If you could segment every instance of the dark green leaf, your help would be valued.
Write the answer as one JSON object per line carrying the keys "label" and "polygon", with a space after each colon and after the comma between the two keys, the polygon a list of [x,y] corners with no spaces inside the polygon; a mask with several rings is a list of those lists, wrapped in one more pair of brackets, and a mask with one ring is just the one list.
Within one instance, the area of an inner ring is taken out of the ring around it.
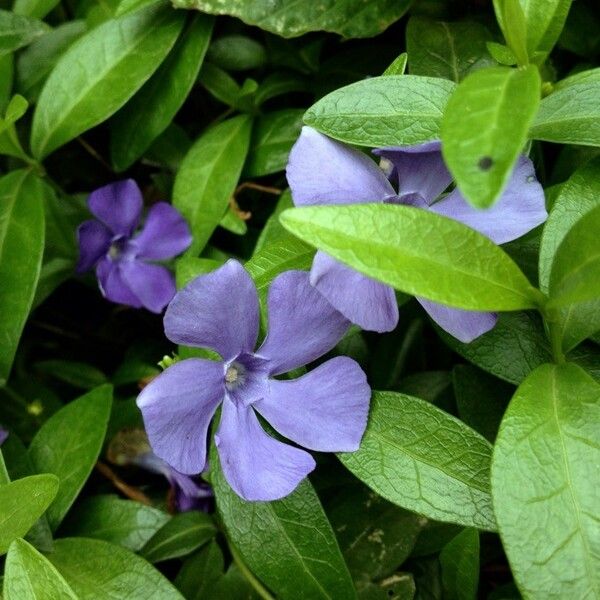
{"label": "dark green leaf", "polygon": [[75,500],[92,470],[100,452],[104,439],[112,402],[112,387],[105,384],[70,403],[52,416],[39,430],[32,441],[29,450],[29,455],[37,471],[54,473],[59,479],[60,483],[59,491],[47,514],[51,528],[55,530]]}
{"label": "dark green leaf", "polygon": [[206,546],[197,553],[185,560],[174,582],[176,586],[186,598],[186,600],[201,600],[210,598],[212,592],[218,580],[223,576],[224,570],[224,559],[223,554],[218,544],[214,541],[210,541]]}
{"label": "dark green leaf", "polygon": [[598,412],[600,408],[600,386],[574,364],[553,365],[546,364],[538,368],[521,384],[509,406],[499,432],[494,452],[492,471],[492,487],[499,530],[516,580],[526,598],[592,598],[599,588],[600,555],[597,551],[598,542],[596,513],[600,501],[597,465],[600,460],[598,449]]}
{"label": "dark green leaf", "polygon": [[263,66],[267,59],[266,51],[262,44],[251,38],[241,35],[227,35],[213,41],[210,46],[207,57],[210,61],[225,70],[240,71],[255,69]]}
{"label": "dark green leaf", "polygon": [[539,292],[533,288],[514,262],[495,244],[485,237],[460,223],[427,211],[408,206],[377,204],[359,204],[297,208],[285,211],[280,218],[284,226],[297,236],[364,274],[390,285],[401,291],[460,308],[474,310],[514,310],[533,307],[539,302]]}
{"label": "dark green leaf", "polygon": [[392,392],[375,392],[372,399],[369,423],[359,450],[353,453],[342,453],[338,455],[343,464],[355,475],[380,495],[397,505],[437,520],[490,530],[496,529],[489,487],[489,466],[491,458],[491,446],[487,441],[454,417],[420,399]]}
{"label": "dark green leaf", "polygon": [[440,555],[440,559],[442,570],[442,582],[445,600],[476,600],[479,577],[479,553],[480,545],[478,532],[474,529],[467,528],[446,545]]}
{"label": "dark green leaf", "polygon": [[73,361],[55,359],[42,361],[35,363],[34,367],[37,371],[48,375],[82,389],[91,389],[108,382],[104,373],[92,365]]}
{"label": "dark green leaf", "polygon": [[415,144],[439,138],[443,111],[455,86],[452,82],[442,79],[409,75],[375,77],[357,82],[334,91],[320,100],[307,111],[304,118],[305,123],[334,138],[352,144],[373,147],[395,146]]}
{"label": "dark green leaf", "polygon": [[44,23],[36,19],[23,16],[4,10],[0,10],[0,57],[29,44],[34,40],[48,31],[49,27]]}

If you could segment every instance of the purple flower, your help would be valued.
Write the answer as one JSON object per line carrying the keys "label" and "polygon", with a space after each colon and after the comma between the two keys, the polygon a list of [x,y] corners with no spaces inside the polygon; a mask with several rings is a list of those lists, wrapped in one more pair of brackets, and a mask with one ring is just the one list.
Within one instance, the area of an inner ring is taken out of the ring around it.
{"label": "purple flower", "polygon": [[0,426],[0,446],[2,445],[7,438],[9,434],[9,432]]}
{"label": "purple flower", "polygon": [[319,451],[353,451],[357,449],[366,426],[370,394],[365,375],[357,363],[348,357],[334,357],[305,375],[293,380],[282,380],[275,377],[311,362],[330,350],[346,332],[349,322],[312,287],[305,272],[288,271],[275,278],[268,293],[269,332],[259,349],[254,351],[259,329],[259,307],[257,291],[251,278],[238,261],[231,260],[211,274],[199,276],[178,293],[168,307],[164,320],[166,336],[175,343],[212,349],[221,355],[221,362],[194,358],[175,363],[144,388],[138,399],[151,445],[156,454],[180,472],[188,474],[201,472],[206,462],[207,430],[218,407],[222,405],[220,425],[214,437],[224,475],[234,491],[246,500],[274,500],[290,494],[315,466],[313,458],[306,451],[277,440],[264,431],[257,416],[257,412],[281,435],[309,449]]}
{"label": "purple flower", "polygon": [[[287,176],[295,205],[373,203],[380,202],[410,205],[437,213],[464,223],[499,244],[518,238],[544,221],[547,217],[542,186],[536,180],[533,165],[527,157],[521,156],[503,193],[494,206],[485,210],[476,209],[468,204],[457,188],[446,196],[436,201],[453,180],[442,159],[440,142],[431,142],[412,147],[379,149],[374,152],[382,158],[382,169],[364,154],[331,139],[309,127],[304,127],[290,154],[287,170]],[[393,288],[357,272],[337,261],[322,251],[317,251],[310,274],[310,282],[347,318],[364,329],[382,332],[394,329],[398,321],[398,309]],[[469,342],[495,326],[497,314],[462,310],[448,307],[422,298],[417,299],[429,315],[443,329],[464,342]],[[389,179],[398,184],[397,192],[392,186]]]}
{"label": "purple flower", "polygon": [[88,200],[88,206],[96,219],[86,221],[78,227],[78,237],[81,255],[76,270],[81,273],[95,267],[100,289],[105,297],[114,302],[138,308],[142,307],[159,314],[173,297],[176,291],[173,276],[166,267],[150,262],[170,259],[184,251],[191,243],[192,239],[188,225],[178,212],[169,204],[161,202],[152,206],[139,233],[134,233],[140,224],[143,202],[140,190],[136,183],[131,179],[107,185],[92,192]]}

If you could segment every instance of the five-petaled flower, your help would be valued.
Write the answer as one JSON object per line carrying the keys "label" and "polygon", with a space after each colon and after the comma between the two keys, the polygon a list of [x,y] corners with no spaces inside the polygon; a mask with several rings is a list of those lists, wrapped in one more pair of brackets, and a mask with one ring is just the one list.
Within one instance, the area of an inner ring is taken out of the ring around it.
{"label": "five-petaled flower", "polygon": [[164,202],[155,203],[149,210],[142,229],[136,235],[136,230],[140,224],[143,201],[139,187],[132,179],[107,185],[92,192],[88,200],[89,209],[96,219],[86,221],[78,227],[80,254],[77,271],[81,273],[95,267],[100,289],[106,298],[116,303],[124,304],[137,308],[143,307],[153,312],[160,313],[173,297],[176,290],[173,276],[166,267],[151,262],[173,258],[188,248],[192,240],[188,225],[175,208]]}
{"label": "five-petaled flower", "polygon": [[253,281],[238,261],[231,260],[214,272],[198,277],[178,292],[166,311],[164,322],[166,336],[175,343],[212,349],[221,355],[220,361],[191,358],[175,363],[144,388],[137,399],[153,451],[182,474],[200,473],[206,462],[207,433],[210,422],[218,407],[222,406],[220,423],[214,438],[224,475],[234,491],[246,500],[274,500],[290,494],[316,465],[309,452],[277,440],[264,431],[257,416],[261,415],[279,434],[308,449],[319,451],[353,451],[358,448],[366,426],[370,396],[370,389],[363,371],[355,361],[347,357],[334,357],[297,379],[283,380],[276,377],[314,361],[335,346],[347,330],[349,323],[309,282],[307,272],[289,271],[274,278],[267,298],[269,331],[260,348],[254,351],[259,329],[259,301]]}
{"label": "five-petaled flower", "polygon": [[[371,203],[380,202],[409,205],[428,210],[461,222],[500,244],[517,239],[547,219],[543,189],[536,179],[532,162],[525,155],[519,158],[503,194],[491,208],[484,210],[476,209],[468,204],[457,188],[444,197],[438,199],[453,180],[443,161],[440,142],[431,142],[411,147],[398,147],[375,150],[386,167],[386,172],[364,154],[333,140],[309,127],[304,127],[290,154],[286,172],[294,203],[298,205]],[[364,329],[381,332],[392,330],[398,322],[398,308],[393,289],[342,264],[322,251],[317,251],[311,270],[310,281],[328,300],[332,305],[351,321]],[[496,314],[451,308],[422,298],[417,299],[432,319],[443,329],[464,342],[469,342],[494,327],[497,318]],[[392,186],[390,180],[398,184],[397,192]]]}

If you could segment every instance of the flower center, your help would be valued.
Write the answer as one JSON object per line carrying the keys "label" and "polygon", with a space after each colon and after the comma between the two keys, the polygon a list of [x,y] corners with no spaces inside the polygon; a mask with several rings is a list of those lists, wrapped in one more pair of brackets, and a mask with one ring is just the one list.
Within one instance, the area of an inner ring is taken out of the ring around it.
{"label": "flower center", "polygon": [[108,251],[108,256],[114,260],[119,258],[123,255],[127,248],[128,244],[128,240],[122,236],[121,238],[114,240],[111,244]]}
{"label": "flower center", "polygon": [[245,366],[238,362],[234,360],[227,368],[225,374],[225,382],[226,388],[230,391],[240,387],[245,382],[246,378],[246,374],[247,370]]}

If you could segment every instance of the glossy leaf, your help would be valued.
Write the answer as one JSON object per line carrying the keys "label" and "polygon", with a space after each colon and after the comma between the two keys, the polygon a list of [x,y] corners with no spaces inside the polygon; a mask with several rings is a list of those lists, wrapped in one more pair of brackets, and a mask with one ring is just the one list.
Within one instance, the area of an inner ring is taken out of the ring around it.
{"label": "glossy leaf", "polygon": [[107,542],[82,538],[66,538],[55,541],[54,551],[46,556],[66,580],[80,600],[113,600],[117,598],[126,598],[130,600],[182,600],[182,596],[165,577],[144,560],[128,550]]}
{"label": "glossy leaf", "polygon": [[309,598],[355,598],[354,587],[332,530],[319,501],[310,483],[306,480],[289,496],[274,502],[246,502],[236,495],[225,480],[221,471],[217,454],[213,448],[210,459],[212,483],[214,487],[219,514],[225,526],[228,537],[246,564],[256,576],[283,600],[297,598],[299,589]]}
{"label": "glossy leaf", "polygon": [[445,546],[440,555],[440,559],[442,570],[442,582],[444,590],[444,599],[451,600],[476,600],[479,576],[479,535],[477,530],[468,528],[459,534]]}
{"label": "glossy leaf", "polygon": [[366,79],[338,89],[321,99],[307,111],[304,118],[305,123],[331,137],[352,144],[373,147],[379,147],[415,144],[439,138],[442,115],[455,84],[442,79],[412,75],[390,75]]}
{"label": "glossy leaf", "polygon": [[5,600],[78,600],[76,595],[64,579],[52,564],[32,546],[24,540],[16,539],[10,546],[6,560],[3,590]]}
{"label": "glossy leaf", "polygon": [[[529,127],[536,113],[539,104],[541,80],[537,68],[531,66],[525,69],[514,69],[503,67],[483,69],[469,75],[459,86],[450,98],[442,121],[441,134],[443,155],[448,168],[454,176],[458,187],[467,200],[476,207],[486,208],[494,204],[510,179],[514,165],[526,142]],[[514,106],[520,106],[516,112]]]}
{"label": "glossy leaf", "polygon": [[353,453],[343,453],[338,455],[343,464],[355,475],[380,495],[397,505],[436,520],[489,530],[495,529],[489,484],[489,469],[492,449],[487,441],[456,418],[420,399],[392,392],[375,392],[372,399],[369,423],[359,450]]}
{"label": "glossy leaf", "polygon": [[210,40],[213,24],[213,18],[199,14],[178,41],[161,66],[139,91],[113,118],[111,132],[111,157],[116,170],[123,171],[134,163],[149,148],[152,143],[167,127],[183,104],[196,80]]}
{"label": "glossy leaf", "polygon": [[592,598],[599,588],[600,551],[595,514],[600,501],[597,465],[600,458],[597,443],[598,416],[600,408],[600,386],[574,364],[547,365],[538,368],[519,387],[504,417],[495,446],[492,469],[492,487],[498,526],[516,581],[526,597],[539,598]]}
{"label": "glossy leaf", "polygon": [[56,496],[59,483],[56,477],[50,474],[41,474],[23,478],[0,486],[0,555],[7,551],[12,541],[19,537],[23,537],[43,514]]}
{"label": "glossy leaf", "polygon": [[217,532],[210,516],[198,511],[191,511],[175,515],[148,540],[141,551],[141,555],[150,562],[157,562],[187,555],[209,541]]}
{"label": "glossy leaf", "polygon": [[196,255],[204,247],[223,216],[234,193],[249,147],[251,128],[251,120],[245,116],[238,116],[222,122],[203,133],[188,152],[176,176],[173,192],[173,204],[186,218],[192,230],[194,239],[187,254]]}
{"label": "glossy leaf", "polygon": [[286,228],[297,236],[366,275],[390,285],[401,291],[460,308],[471,310],[513,310],[535,307],[539,293],[532,287],[513,261],[497,246],[487,238],[460,223],[414,207],[382,204],[359,204],[290,209],[281,214],[280,220]]}
{"label": "glossy leaf", "polygon": [[13,13],[6,10],[0,10],[0,57],[29,44],[49,30],[49,27],[42,21]]}
{"label": "glossy leaf", "polygon": [[42,158],[57,148],[108,118],[115,112],[139,89],[158,67],[175,42],[183,26],[183,16],[162,5],[153,5],[106,22],[91,31],[71,46],[60,59],[50,75],[41,93],[33,121],[31,137],[31,146],[35,157]]}
{"label": "glossy leaf", "polygon": [[295,37],[311,31],[327,31],[341,34],[346,37],[371,37],[381,32],[405,13],[410,4],[410,0],[376,0],[366,5],[360,0],[328,0],[319,3],[305,2],[299,3],[294,0],[278,0],[266,4],[263,0],[246,0],[242,2],[235,0],[175,0],[174,5],[178,8],[194,9],[213,14],[234,16],[249,24],[284,37]]}
{"label": "glossy leaf", "polygon": [[38,471],[53,473],[59,478],[60,484],[58,493],[47,514],[51,529],[56,529],[75,500],[92,470],[100,452],[103,443],[111,408],[112,398],[112,387],[104,385],[71,402],[52,416],[38,431],[31,443],[29,453],[32,462]]}
{"label": "glossy leaf", "polygon": [[24,325],[32,305],[41,267],[44,244],[44,201],[47,194],[46,184],[30,171],[16,170],[0,178],[0,281],[2,281],[2,291],[0,295],[0,329],[1,333],[0,354],[0,387],[8,377]]}

